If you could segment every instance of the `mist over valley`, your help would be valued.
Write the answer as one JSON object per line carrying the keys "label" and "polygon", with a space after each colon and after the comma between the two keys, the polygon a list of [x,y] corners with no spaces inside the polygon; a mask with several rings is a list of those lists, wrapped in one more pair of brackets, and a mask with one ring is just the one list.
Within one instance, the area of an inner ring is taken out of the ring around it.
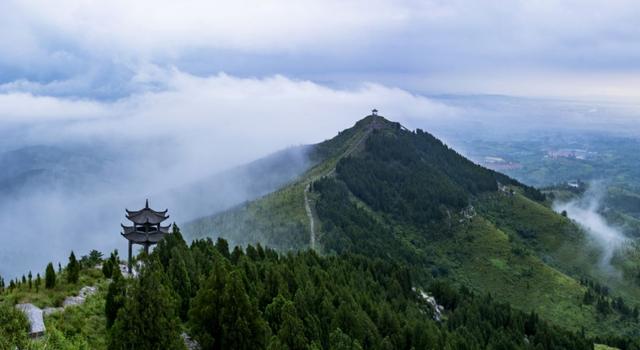
{"label": "mist over valley", "polygon": [[446,1],[276,0],[159,2],[155,1],[5,0],[0,1],[0,350],[124,350],[275,350],[502,349],[527,350],[640,350],[640,51],[637,1]]}

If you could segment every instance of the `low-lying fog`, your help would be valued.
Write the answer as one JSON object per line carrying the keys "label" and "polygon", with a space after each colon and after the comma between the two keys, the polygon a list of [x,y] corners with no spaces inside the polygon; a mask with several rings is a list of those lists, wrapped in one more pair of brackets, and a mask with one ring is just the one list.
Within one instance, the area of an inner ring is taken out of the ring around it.
{"label": "low-lying fog", "polygon": [[589,189],[579,198],[568,202],[558,202],[554,203],[554,210],[560,213],[566,211],[568,217],[578,223],[585,231],[596,245],[602,249],[602,255],[600,260],[602,267],[611,268],[610,262],[616,250],[621,247],[628,239],[621,230],[609,224],[606,220],[599,212],[602,207],[602,201],[605,189],[601,183],[594,182],[589,185]]}
{"label": "low-lying fog", "polygon": [[93,157],[87,156],[85,150],[44,146],[23,148],[0,155],[0,168],[5,170],[0,176],[0,262],[0,276],[10,278],[30,271],[40,271],[49,261],[65,263],[72,248],[80,256],[95,248],[106,253],[114,248],[126,253],[126,241],[119,235],[120,223],[129,224],[124,216],[126,208],[133,210],[143,208],[145,199],[149,198],[151,207],[160,210],[169,209],[170,218],[168,222],[182,223],[200,216],[208,215],[274,190],[297,176],[309,165],[305,147],[289,148],[257,162],[212,174],[205,166],[200,179],[185,183],[174,173],[176,169],[158,167],[151,161],[129,155],[117,157],[104,155],[104,149],[92,149]]}
{"label": "low-lying fog", "polygon": [[[392,87],[366,83],[351,88],[339,88],[277,76],[261,78],[241,78],[222,74],[206,77],[198,77],[177,70],[153,67],[136,75],[136,92],[115,101],[107,100],[47,96],[4,90],[0,95],[0,252],[0,275],[8,279],[31,271],[40,273],[49,261],[65,263],[71,249],[79,256],[94,248],[106,253],[116,247],[124,254],[126,242],[119,234],[120,224],[125,222],[124,209],[139,209],[149,197],[151,207],[162,210],[168,207],[172,222],[182,223],[195,217],[212,213],[264,193],[291,179],[308,165],[304,149],[297,146],[322,141],[351,126],[375,107],[385,116],[412,129],[419,127],[440,136],[439,130],[453,129],[457,132],[477,132],[485,130],[527,129],[524,120],[538,120],[541,115],[529,115],[526,108],[518,108],[518,118],[489,100],[490,109],[473,99],[432,98]],[[244,172],[238,170],[215,176],[221,172],[287,148],[291,147],[270,177],[259,165]],[[556,125],[573,126],[577,123],[562,122],[591,106],[572,104],[565,119],[553,115]],[[570,206],[571,216],[579,217],[579,206]],[[510,106],[518,103],[509,99]]]}

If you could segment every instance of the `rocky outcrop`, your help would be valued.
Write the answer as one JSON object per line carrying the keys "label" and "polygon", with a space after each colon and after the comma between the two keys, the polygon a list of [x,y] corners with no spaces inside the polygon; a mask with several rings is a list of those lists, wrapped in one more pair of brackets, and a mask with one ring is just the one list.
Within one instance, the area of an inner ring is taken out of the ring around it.
{"label": "rocky outcrop", "polygon": [[188,334],[183,332],[181,335],[185,344],[185,345],[188,350],[200,350],[201,348],[198,342],[192,339]]}
{"label": "rocky outcrop", "polygon": [[77,295],[75,295],[65,298],[62,303],[62,307],[45,307],[42,311],[45,317],[55,313],[64,311],[67,307],[72,306],[82,305],[86,301],[88,297],[94,294],[98,291],[97,287],[90,286],[86,286],[81,288]]}
{"label": "rocky outcrop", "polygon": [[62,308],[65,308],[71,306],[81,305],[85,302],[87,297],[96,293],[97,291],[97,287],[91,286],[86,286],[81,288],[77,296],[71,296],[66,298],[63,302]]}
{"label": "rocky outcrop", "polygon": [[422,299],[424,301],[428,304],[433,311],[433,319],[438,322],[442,321],[443,313],[445,308],[441,305],[439,305],[434,297],[423,291],[415,288],[413,288],[414,292],[418,293]]}
{"label": "rocky outcrop", "polygon": [[32,304],[28,303],[29,304],[17,304],[15,307],[24,313],[27,318],[30,325],[29,334],[30,337],[35,338],[44,335],[46,328],[44,322],[44,315],[43,310]]}

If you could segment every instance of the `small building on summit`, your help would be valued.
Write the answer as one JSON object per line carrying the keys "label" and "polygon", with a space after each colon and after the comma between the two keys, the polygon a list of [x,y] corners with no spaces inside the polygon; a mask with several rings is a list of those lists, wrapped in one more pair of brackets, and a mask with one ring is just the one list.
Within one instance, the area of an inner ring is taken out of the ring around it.
{"label": "small building on summit", "polygon": [[378,114],[378,110],[374,108],[372,111],[372,115],[371,113],[372,116],[377,116]]}
{"label": "small building on summit", "polygon": [[149,203],[147,198],[145,208],[135,211],[126,210],[126,218],[134,224],[130,226],[121,225],[123,232],[120,234],[129,241],[128,250],[128,268],[130,274],[132,269],[132,245],[137,244],[143,246],[147,255],[149,251],[149,247],[156,244],[171,232],[171,225],[162,226],[162,222],[168,219],[167,210],[161,211],[155,211],[149,207]]}

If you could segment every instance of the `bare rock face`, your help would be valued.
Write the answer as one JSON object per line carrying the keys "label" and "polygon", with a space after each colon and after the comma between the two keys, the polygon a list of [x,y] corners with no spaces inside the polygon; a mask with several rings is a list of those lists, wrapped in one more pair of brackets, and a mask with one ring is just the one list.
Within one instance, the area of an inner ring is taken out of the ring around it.
{"label": "bare rock face", "polygon": [[86,286],[81,288],[77,296],[71,296],[66,298],[63,302],[63,308],[71,306],[81,305],[85,302],[87,297],[96,293],[97,291],[97,287],[91,286]]}
{"label": "bare rock face", "polygon": [[200,350],[201,348],[198,342],[192,339],[188,334],[183,332],[181,335],[185,344],[185,345],[188,350]]}
{"label": "bare rock face", "polygon": [[419,293],[420,297],[428,304],[433,311],[433,319],[438,322],[442,321],[443,314],[444,310],[444,308],[442,305],[438,304],[435,298],[427,293],[414,287],[412,291]]}
{"label": "bare rock face", "polygon": [[64,311],[64,308],[60,307],[47,307],[43,309],[44,316],[48,316],[52,314]]}
{"label": "bare rock face", "polygon": [[43,311],[39,308],[32,304],[17,304],[15,307],[24,313],[28,320],[30,325],[29,336],[33,338],[43,336],[46,330],[43,317],[44,315]]}
{"label": "bare rock face", "polygon": [[434,311],[434,317],[433,315],[434,320],[438,322],[442,320],[442,313],[444,309],[444,307],[438,304],[437,305],[436,299],[432,296],[430,296],[424,292],[423,297],[432,307]]}
{"label": "bare rock face", "polygon": [[41,309],[34,305],[29,303],[25,304],[17,304],[15,307],[24,313],[27,318],[30,325],[29,336],[33,338],[39,337],[45,334],[46,328],[44,322],[44,316],[48,316],[54,313],[62,312],[66,308],[70,306],[74,306],[83,304],[88,296],[95,294],[97,291],[97,287],[91,286],[86,286],[81,288],[77,296],[70,296],[65,299],[62,307],[48,307],[44,309]]}

